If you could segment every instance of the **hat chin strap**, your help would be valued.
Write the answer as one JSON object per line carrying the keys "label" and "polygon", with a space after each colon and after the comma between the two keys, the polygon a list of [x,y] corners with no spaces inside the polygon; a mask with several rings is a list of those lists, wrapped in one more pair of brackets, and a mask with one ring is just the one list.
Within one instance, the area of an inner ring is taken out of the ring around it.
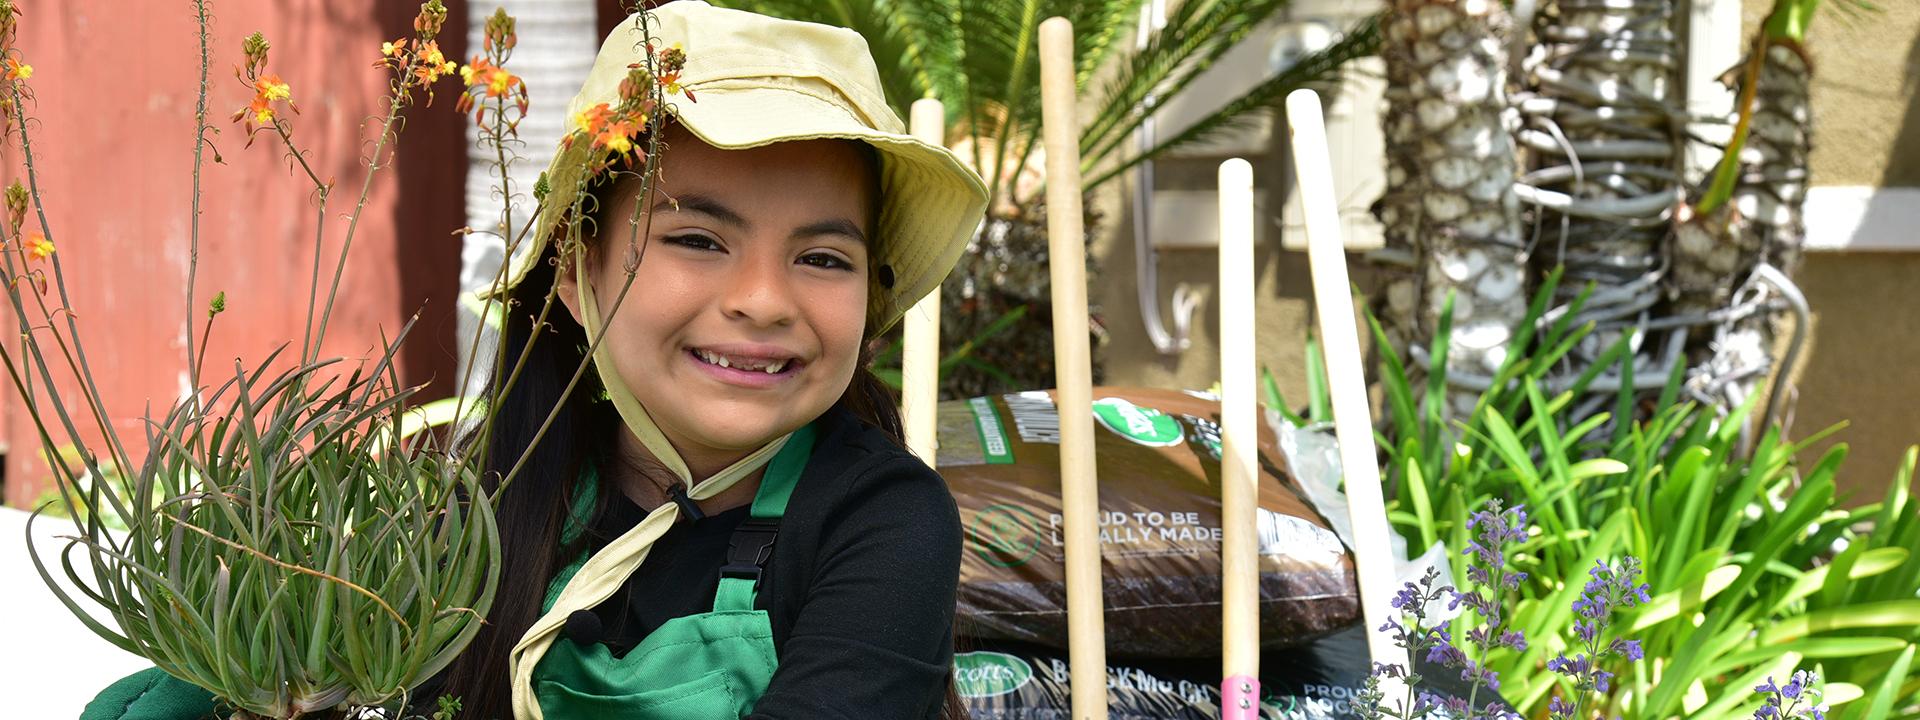
{"label": "hat chin strap", "polygon": [[[612,595],[647,557],[651,547],[679,515],[680,505],[670,502],[655,507],[642,521],[586,560],[550,607],[522,636],[508,657],[515,719],[544,720],[534,691],[533,671],[564,627],[565,620],[576,611],[592,608]],[[716,474],[694,485],[687,465],[616,373],[610,352],[603,346],[595,348],[593,360],[601,379],[628,428],[658,460],[676,474],[679,480],[692,486],[688,494],[694,501],[713,497],[765,465],[792,435],[780,436]],[[582,323],[590,339],[598,335],[601,323],[583,253],[575,253]]]}
{"label": "hat chin strap", "polygon": [[[593,348],[593,364],[614,405],[630,431],[654,457],[690,488],[689,496],[696,500],[706,499],[720,493],[742,478],[762,468],[786,441],[790,433],[776,438],[710,477],[696,483],[687,465],[619,375],[608,347],[603,343]],[[581,317],[589,342],[599,335],[601,323],[585,252],[575,252],[574,257]]]}

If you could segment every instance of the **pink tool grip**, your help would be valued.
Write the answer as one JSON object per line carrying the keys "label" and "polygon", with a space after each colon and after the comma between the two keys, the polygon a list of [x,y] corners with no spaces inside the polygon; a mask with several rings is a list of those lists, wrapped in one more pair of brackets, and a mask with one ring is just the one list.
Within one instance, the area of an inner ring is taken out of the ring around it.
{"label": "pink tool grip", "polygon": [[1222,705],[1221,720],[1258,720],[1260,716],[1260,682],[1251,676],[1240,675],[1226,678],[1222,683]]}

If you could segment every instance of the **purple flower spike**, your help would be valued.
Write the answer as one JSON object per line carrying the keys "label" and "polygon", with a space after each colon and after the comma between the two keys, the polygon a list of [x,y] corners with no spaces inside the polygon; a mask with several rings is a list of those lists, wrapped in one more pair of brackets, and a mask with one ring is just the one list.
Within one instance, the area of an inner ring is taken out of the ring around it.
{"label": "purple flower spike", "polygon": [[1583,586],[1581,596],[1570,605],[1576,618],[1573,627],[1577,642],[1571,655],[1563,654],[1547,662],[1549,670],[1570,679],[1575,691],[1573,702],[1559,701],[1559,706],[1568,710],[1563,714],[1554,714],[1550,704],[1550,715],[1569,720],[1587,720],[1583,714],[1590,696],[1603,703],[1612,689],[1614,671],[1607,668],[1618,662],[1639,662],[1645,655],[1638,641],[1617,638],[1605,641],[1617,612],[1637,607],[1647,602],[1647,585],[1637,583],[1641,573],[1640,560],[1629,555],[1615,565],[1603,561],[1588,569],[1589,579]]}
{"label": "purple flower spike", "polygon": [[1762,703],[1753,713],[1754,720],[1825,720],[1827,707],[1819,702],[1820,692],[1817,687],[1818,677],[1815,672],[1802,670],[1793,673],[1784,685],[1779,684],[1771,677],[1755,687],[1755,693],[1761,696]]}

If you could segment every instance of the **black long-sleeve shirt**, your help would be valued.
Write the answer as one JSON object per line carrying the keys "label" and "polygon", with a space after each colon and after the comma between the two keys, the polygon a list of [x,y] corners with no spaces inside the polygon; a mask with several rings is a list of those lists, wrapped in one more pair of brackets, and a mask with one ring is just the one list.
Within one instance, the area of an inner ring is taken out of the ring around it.
{"label": "black long-sleeve shirt", "polygon": [[[963,532],[955,503],[942,478],[876,429],[835,408],[822,418],[812,454],[793,492],[756,598],[756,608],[768,611],[779,665],[767,690],[749,716],[750,720],[933,719],[940,715],[952,661],[954,608]],[[692,521],[682,518],[661,537],[622,589],[594,609],[604,629],[602,641],[620,656],[669,619],[711,611],[732,531],[750,513],[745,506]],[[646,513],[616,491],[590,527],[590,545],[595,551],[638,523]]]}

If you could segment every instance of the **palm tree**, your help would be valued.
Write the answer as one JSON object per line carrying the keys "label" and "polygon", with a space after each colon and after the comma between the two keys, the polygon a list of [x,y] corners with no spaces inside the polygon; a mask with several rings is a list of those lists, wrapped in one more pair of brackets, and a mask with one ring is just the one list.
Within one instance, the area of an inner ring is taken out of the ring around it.
{"label": "palm tree", "polygon": [[[989,216],[943,294],[943,352],[966,354],[943,378],[943,393],[950,397],[1051,386],[1053,379],[1039,124],[1037,27],[1047,17],[1064,16],[1074,22],[1078,77],[1089,108],[1080,144],[1089,194],[1146,159],[1213,137],[1268,110],[1293,89],[1332,79],[1345,61],[1373,53],[1377,35],[1367,23],[1222,105],[1213,114],[1132,154],[1128,142],[1151,115],[1151,107],[1176,97],[1229,50],[1288,5],[1288,0],[1186,0],[1169,8],[1165,25],[1131,50],[1144,0],[719,0],[721,4],[783,17],[848,27],[867,37],[889,98],[903,118],[912,100],[931,96],[947,105],[948,145],[987,178],[991,196]],[[1014,323],[994,323],[1020,307],[1026,310]],[[1100,226],[1089,217],[1089,237]]]}
{"label": "palm tree", "polygon": [[[1448,363],[1454,376],[1491,375],[1499,368],[1512,332],[1528,310],[1524,291],[1527,251],[1522,239],[1514,193],[1516,156],[1503,119],[1508,110],[1506,38],[1511,21],[1501,3],[1445,0],[1392,0],[1384,14],[1382,55],[1386,62],[1388,111],[1384,118],[1388,170],[1386,191],[1379,206],[1388,251],[1376,257],[1397,260],[1377,311],[1393,352],[1420,360],[1419,350],[1431,343],[1450,302],[1452,325]],[[1479,393],[1466,389],[1448,395],[1453,411],[1465,416]]]}
{"label": "palm tree", "polygon": [[[1580,374],[1623,338],[1639,338],[1631,347],[1634,385],[1656,389],[1667,381],[1666,368],[1680,361],[1675,344],[1660,339],[1688,332],[1686,326],[1657,331],[1664,249],[1683,187],[1680,164],[1684,151],[1686,117],[1679,104],[1680,50],[1674,28],[1675,0],[1642,0],[1630,3],[1561,0],[1545,3],[1533,29],[1536,43],[1524,61],[1526,90],[1517,99],[1523,123],[1515,137],[1531,159],[1517,191],[1533,212],[1536,278],[1563,266],[1562,303],[1591,286],[1593,290],[1573,323],[1596,322],[1598,331],[1574,353],[1570,373]],[[1597,412],[1606,400],[1598,392],[1575,411],[1575,417]]]}
{"label": "palm tree", "polygon": [[[1791,289],[1778,287],[1797,267],[1806,233],[1803,213],[1812,131],[1809,91],[1813,65],[1805,47],[1805,36],[1819,0],[1777,0],[1765,22],[1754,34],[1748,56],[1729,75],[1739,95],[1734,134],[1703,195],[1676,230],[1671,281],[1675,313],[1696,315],[1725,309],[1757,312],[1721,312],[1727,316],[1709,342],[1697,342],[1689,349],[1700,370],[1699,388],[1724,409],[1734,407],[1753,395],[1772,367],[1771,354],[1779,324],[1779,312],[1765,303]],[[1762,265],[1780,271],[1755,292],[1741,293]]]}

